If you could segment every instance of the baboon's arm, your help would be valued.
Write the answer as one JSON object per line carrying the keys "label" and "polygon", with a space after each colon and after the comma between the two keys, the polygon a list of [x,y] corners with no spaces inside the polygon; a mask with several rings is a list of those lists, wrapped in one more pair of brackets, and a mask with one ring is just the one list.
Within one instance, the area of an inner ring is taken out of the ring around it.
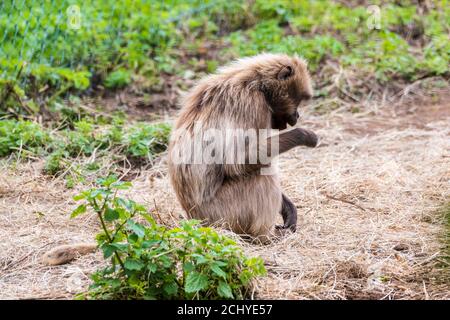
{"label": "baboon's arm", "polygon": [[267,140],[267,148],[268,154],[272,157],[277,156],[277,154],[273,155],[271,153],[271,144],[273,143],[274,139],[278,139],[279,147],[278,154],[281,154],[297,146],[301,146],[302,145],[310,147],[316,147],[318,140],[316,134],[311,131],[305,129],[299,128],[295,128],[295,129],[282,133],[276,136],[269,137]]}

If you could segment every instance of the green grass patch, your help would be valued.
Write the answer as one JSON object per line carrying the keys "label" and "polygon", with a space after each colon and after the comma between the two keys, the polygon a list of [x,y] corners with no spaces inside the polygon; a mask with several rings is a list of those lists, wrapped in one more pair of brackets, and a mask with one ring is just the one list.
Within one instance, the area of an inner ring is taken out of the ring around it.
{"label": "green grass patch", "polygon": [[26,156],[28,154],[44,154],[48,149],[48,147],[53,141],[50,134],[38,124],[30,121],[2,120],[0,122],[0,157],[4,157],[15,152],[22,153]]}
{"label": "green grass patch", "polygon": [[380,29],[370,29],[367,24],[371,14],[365,6],[348,7],[336,1],[290,1],[278,0],[272,1],[257,0],[253,9],[259,23],[247,30],[234,32],[227,38],[232,47],[225,50],[237,56],[251,55],[266,51],[300,55],[308,60],[313,71],[320,72],[320,66],[328,60],[332,60],[347,68],[353,68],[375,74],[377,80],[382,83],[401,78],[410,82],[425,76],[450,74],[450,45],[447,28],[450,17],[449,5],[447,1],[436,1],[433,8],[425,14],[419,13],[417,6],[408,1],[398,4],[390,4],[380,5]]}
{"label": "green grass patch", "polygon": [[20,120],[0,120],[0,157],[5,157],[11,154],[17,154],[21,157],[46,157],[45,172],[50,175],[57,175],[68,169],[76,159],[83,159],[95,156],[96,162],[86,162],[84,169],[90,171],[99,170],[99,163],[104,157],[119,162],[126,159],[136,166],[149,164],[162,152],[166,150],[169,140],[171,126],[165,123],[152,124],[144,123],[138,123],[126,127],[120,119],[109,125],[100,125],[85,119],[72,123],[73,129],[68,128],[60,130],[50,130],[35,122]]}
{"label": "green grass patch", "polygon": [[113,0],[76,2],[71,0],[54,0],[39,2],[26,0],[22,1],[3,1],[0,6],[0,114],[16,108],[18,104],[26,106],[26,111],[35,110],[30,107],[36,104],[42,107],[69,93],[79,94],[93,86],[102,85],[110,89],[118,89],[130,84],[134,73],[157,81],[148,81],[152,83],[158,82],[160,72],[175,73],[183,66],[177,63],[177,48],[182,45],[186,34],[195,33],[203,37],[212,37],[217,30],[227,27],[232,28],[242,23],[244,3],[234,0],[183,1],[179,0],[155,1],[131,0],[117,1]]}

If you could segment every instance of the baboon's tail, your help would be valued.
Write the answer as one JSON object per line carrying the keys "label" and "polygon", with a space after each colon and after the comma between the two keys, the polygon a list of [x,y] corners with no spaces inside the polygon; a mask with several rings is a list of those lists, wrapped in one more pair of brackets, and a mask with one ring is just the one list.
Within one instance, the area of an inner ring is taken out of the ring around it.
{"label": "baboon's tail", "polygon": [[43,255],[41,260],[43,264],[51,266],[64,264],[69,262],[82,255],[93,252],[97,249],[97,244],[91,243],[81,243],[75,244],[63,245],[56,247],[47,252]]}

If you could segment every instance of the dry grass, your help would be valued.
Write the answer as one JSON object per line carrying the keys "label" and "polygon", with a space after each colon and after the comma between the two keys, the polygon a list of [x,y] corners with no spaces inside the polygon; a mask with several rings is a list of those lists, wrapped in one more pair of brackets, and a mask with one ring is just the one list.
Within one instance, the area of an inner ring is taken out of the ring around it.
{"label": "dry grass", "polygon": [[[427,273],[440,252],[441,244],[438,239],[443,227],[435,213],[437,208],[450,197],[450,104],[446,102],[436,107],[419,108],[411,116],[393,108],[373,109],[364,114],[356,114],[337,112],[321,116],[308,115],[304,127],[315,129],[322,139],[318,149],[296,149],[283,156],[280,161],[284,189],[297,205],[299,213],[299,231],[269,246],[259,246],[242,243],[248,254],[263,256],[267,264],[268,276],[257,281],[256,297],[278,299],[348,299],[362,298],[382,299],[423,298],[450,299],[448,283],[435,283]],[[19,164],[15,169],[9,164],[1,167],[0,200],[0,298],[69,298],[87,287],[89,274],[103,263],[100,253],[87,255],[67,265],[54,267],[43,266],[38,262],[42,253],[58,244],[92,241],[99,228],[93,214],[70,220],[68,216],[75,203],[70,199],[78,190],[67,190],[60,181],[50,181],[40,174],[40,162]],[[144,172],[133,181],[133,187],[128,196],[158,211],[162,218],[170,224],[176,222],[181,211],[169,186],[163,160],[151,169]]]}

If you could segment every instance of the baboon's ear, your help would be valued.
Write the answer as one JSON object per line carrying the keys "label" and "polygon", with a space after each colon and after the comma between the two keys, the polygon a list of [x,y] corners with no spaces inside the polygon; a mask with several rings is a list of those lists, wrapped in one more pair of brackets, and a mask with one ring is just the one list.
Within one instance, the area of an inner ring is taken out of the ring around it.
{"label": "baboon's ear", "polygon": [[292,67],[290,66],[284,66],[279,72],[277,76],[278,79],[281,80],[285,80],[292,76],[294,73],[294,71]]}

